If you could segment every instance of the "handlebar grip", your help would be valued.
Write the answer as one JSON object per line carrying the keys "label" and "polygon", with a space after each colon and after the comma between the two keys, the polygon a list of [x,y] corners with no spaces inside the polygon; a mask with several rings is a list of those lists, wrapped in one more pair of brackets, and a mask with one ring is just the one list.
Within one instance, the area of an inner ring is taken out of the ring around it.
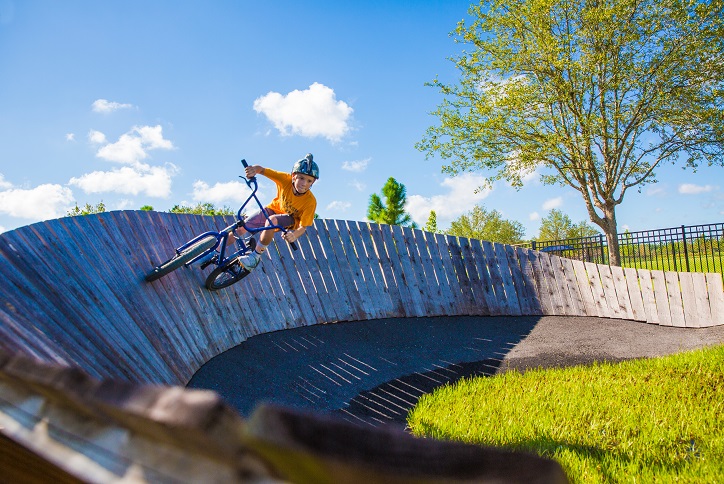
{"label": "handlebar grip", "polygon": [[245,168],[248,167],[248,164],[245,159],[242,159],[241,162],[242,164]]}
{"label": "handlebar grip", "polygon": [[298,250],[298,246],[297,246],[296,242],[291,242],[290,244],[293,250],[296,251]]}

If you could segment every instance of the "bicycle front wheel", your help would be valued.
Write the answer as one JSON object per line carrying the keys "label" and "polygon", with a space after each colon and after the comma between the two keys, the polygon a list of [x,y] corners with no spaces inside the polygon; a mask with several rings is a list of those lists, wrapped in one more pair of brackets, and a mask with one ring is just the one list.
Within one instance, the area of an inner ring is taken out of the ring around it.
{"label": "bicycle front wheel", "polygon": [[206,288],[213,291],[227,287],[239,281],[250,273],[248,270],[242,267],[235,261],[224,266],[220,266],[216,268],[210,273],[205,282]]}
{"label": "bicycle front wheel", "polygon": [[184,249],[173,257],[155,268],[145,276],[145,280],[149,282],[154,281],[164,276],[185,264],[213,247],[217,242],[217,238],[212,235],[208,235]]}

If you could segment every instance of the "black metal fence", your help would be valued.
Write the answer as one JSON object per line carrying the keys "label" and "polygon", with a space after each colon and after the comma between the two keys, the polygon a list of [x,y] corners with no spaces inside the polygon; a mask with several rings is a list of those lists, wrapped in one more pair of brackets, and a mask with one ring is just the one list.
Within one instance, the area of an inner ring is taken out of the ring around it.
{"label": "black metal fence", "polygon": [[[700,272],[722,272],[724,233],[724,223],[684,226],[635,232],[625,232],[618,235],[622,267],[632,267],[671,271]],[[559,255],[564,257],[602,264],[609,264],[608,246],[604,235],[600,234],[595,236],[551,241],[533,241],[524,245],[530,248]]]}

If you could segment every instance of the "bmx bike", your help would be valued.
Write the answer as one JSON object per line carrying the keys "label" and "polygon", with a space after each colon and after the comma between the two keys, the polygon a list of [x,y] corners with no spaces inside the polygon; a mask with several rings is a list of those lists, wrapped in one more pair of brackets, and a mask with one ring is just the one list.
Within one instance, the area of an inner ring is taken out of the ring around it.
{"label": "bmx bike", "polygon": [[[202,270],[212,264],[216,266],[205,280],[205,288],[214,291],[227,287],[239,281],[250,273],[239,261],[240,257],[254,250],[257,245],[253,235],[268,230],[279,230],[287,233],[287,228],[274,224],[271,220],[268,213],[257,197],[258,184],[255,176],[248,179],[244,176],[240,176],[251,190],[251,193],[237,211],[237,221],[220,231],[211,231],[200,234],[174,250],[176,254],[168,260],[157,266],[145,276],[145,281],[152,282],[183,266],[187,267],[199,262]],[[242,213],[251,200],[254,200],[269,224],[259,228],[247,227],[245,223],[246,216]],[[228,234],[240,227],[244,227],[250,236],[249,240],[236,239],[237,250],[231,252],[228,243]],[[291,246],[295,251],[299,247],[292,241]],[[245,168],[249,165],[243,158],[241,162]]]}

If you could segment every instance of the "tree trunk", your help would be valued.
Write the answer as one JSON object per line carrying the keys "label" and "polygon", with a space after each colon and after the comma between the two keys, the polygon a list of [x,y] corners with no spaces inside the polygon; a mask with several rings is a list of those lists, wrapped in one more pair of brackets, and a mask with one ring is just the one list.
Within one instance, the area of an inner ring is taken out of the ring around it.
{"label": "tree trunk", "polygon": [[608,251],[609,255],[609,264],[615,266],[621,266],[620,256],[620,252],[618,240],[617,226],[615,210],[615,204],[610,205],[605,207],[604,212],[604,226],[602,227],[607,240]]}

